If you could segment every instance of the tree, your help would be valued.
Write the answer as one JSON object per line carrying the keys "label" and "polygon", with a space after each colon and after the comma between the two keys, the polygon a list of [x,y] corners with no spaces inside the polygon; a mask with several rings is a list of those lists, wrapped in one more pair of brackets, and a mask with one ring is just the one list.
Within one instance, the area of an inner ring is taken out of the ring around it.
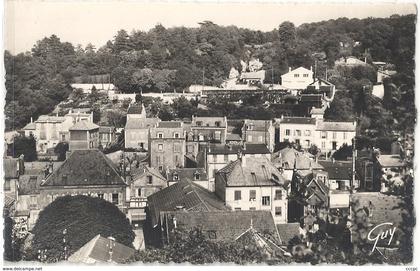
{"label": "tree", "polygon": [[343,144],[338,150],[333,153],[332,157],[336,160],[347,160],[348,157],[352,157],[353,153],[353,148],[351,145]]}
{"label": "tree", "polygon": [[[33,229],[32,249],[36,254],[38,250],[44,251],[48,262],[56,262],[64,259],[64,254],[63,231],[66,230],[66,238],[67,256],[72,254],[98,234],[105,237],[113,236],[116,241],[125,245],[131,247],[134,239],[134,233],[128,220],[124,214],[113,204],[102,199],[78,195],[80,196],[66,196],[58,198],[41,211]],[[36,260],[38,255],[27,255],[29,259]]]}
{"label": "tree", "polygon": [[69,149],[69,144],[66,142],[60,142],[55,146],[54,151],[54,152],[57,156],[58,161],[64,161],[66,158],[66,154]]}
{"label": "tree", "polygon": [[19,156],[24,155],[24,161],[29,162],[37,160],[36,143],[36,141],[32,134],[28,137],[21,135],[18,136],[14,137],[14,141],[12,145],[12,153],[11,155],[16,158],[17,157],[21,157]]}

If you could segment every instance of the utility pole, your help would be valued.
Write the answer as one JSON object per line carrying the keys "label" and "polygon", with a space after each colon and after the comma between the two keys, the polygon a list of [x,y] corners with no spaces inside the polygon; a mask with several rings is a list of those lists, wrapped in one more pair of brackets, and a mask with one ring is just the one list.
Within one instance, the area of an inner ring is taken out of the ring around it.
{"label": "utility pole", "polygon": [[66,239],[67,230],[66,227],[63,231],[63,237],[64,253],[64,259],[66,262],[67,258],[67,243],[66,245],[67,240]]}

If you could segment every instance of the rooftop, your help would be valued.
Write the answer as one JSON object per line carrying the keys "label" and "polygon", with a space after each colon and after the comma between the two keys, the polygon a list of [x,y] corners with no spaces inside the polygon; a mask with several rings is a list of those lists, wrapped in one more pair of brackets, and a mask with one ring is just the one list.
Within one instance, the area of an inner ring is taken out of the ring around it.
{"label": "rooftop", "polygon": [[159,119],[158,118],[154,118],[136,119],[131,118],[127,120],[125,127],[125,129],[144,129],[148,128],[155,127],[159,121]]}
{"label": "rooftop", "polygon": [[182,122],[178,121],[162,121],[158,123],[157,127],[160,128],[178,128],[182,127]]}
{"label": "rooftop", "polygon": [[208,145],[208,155],[219,154],[237,154],[240,152],[243,154],[269,154],[270,152],[268,148],[265,144],[260,144],[244,143],[242,147],[242,145],[238,145],[220,144],[213,143]]}
{"label": "rooftop", "polygon": [[144,107],[141,103],[141,105],[137,104],[133,105],[130,105],[128,109],[127,114],[142,114]]}
{"label": "rooftop", "polygon": [[251,187],[256,186],[282,186],[287,187],[289,183],[285,179],[280,172],[269,160],[265,158],[261,158],[251,157],[247,158],[243,157],[243,158],[229,163],[229,164],[217,172],[216,174],[220,175],[226,186],[234,186],[238,187],[249,186]]}
{"label": "rooftop", "polygon": [[[180,168],[176,169],[170,169],[167,174],[167,180],[170,181],[179,181],[183,180],[196,181],[207,181],[208,177],[205,169],[203,168]],[[174,176],[178,176],[175,179]],[[197,177],[199,179],[196,179],[196,175]]]}
{"label": "rooftop", "polygon": [[287,223],[285,224],[277,224],[276,226],[280,237],[281,243],[282,245],[286,246],[290,243],[288,242],[295,237],[300,235],[300,224],[298,223]]}
{"label": "rooftop", "polygon": [[248,129],[252,131],[267,131],[268,129],[271,125],[271,120],[252,120],[246,119],[244,122],[244,126],[248,131]]}
{"label": "rooftop", "polygon": [[196,183],[189,181],[182,180],[166,188],[155,193],[148,197],[148,202],[151,215],[151,221],[153,226],[156,226],[159,222],[159,216],[162,211],[173,211],[180,207],[181,207],[187,211],[197,211],[201,212],[205,211],[228,210],[230,209],[224,205],[226,204],[219,199],[216,195],[197,184]]}
{"label": "rooftop", "polygon": [[378,160],[379,164],[384,168],[403,167],[405,166],[405,164],[403,160],[401,159],[399,155],[379,155]]}
{"label": "rooftop", "polygon": [[102,133],[111,133],[115,131],[115,127],[107,126],[100,126],[99,128],[99,132]]}
{"label": "rooftop", "polygon": [[[225,117],[197,117],[193,116],[191,126],[194,127],[220,127],[222,128],[227,127],[227,122]],[[219,126],[216,124],[219,123]]]}
{"label": "rooftop", "polygon": [[23,129],[24,130],[35,130],[36,128],[36,124],[33,122],[31,122],[27,124]]}
{"label": "rooftop", "polygon": [[287,147],[275,153],[274,152],[271,160],[273,164],[284,169],[292,169],[296,167],[296,169],[321,169],[324,167],[308,156],[310,153],[299,152],[293,148]]}
{"label": "rooftop", "polygon": [[15,179],[19,177],[19,168],[18,163],[19,165],[19,159],[17,158],[4,158],[3,161],[4,178],[11,179]]}
{"label": "rooftop", "polygon": [[[135,250],[111,239],[103,237],[99,234],[96,236],[74,253],[68,258],[68,262],[79,263],[87,263],[85,264],[102,263],[110,262],[117,263],[126,263],[128,259],[134,255]],[[110,245],[112,242],[112,253],[110,253]]]}
{"label": "rooftop", "polygon": [[26,175],[21,175],[18,182],[19,183],[18,192],[19,195],[32,195],[39,194],[39,192],[40,186],[43,180],[45,179],[43,174],[41,175],[30,175],[24,174]]}
{"label": "rooftop", "polygon": [[40,123],[44,123],[48,122],[53,123],[60,123],[65,121],[67,119],[64,117],[58,116],[54,116],[42,115],[38,117],[38,119],[34,122]]}
{"label": "rooftop", "polygon": [[354,122],[335,122],[325,121],[321,121],[317,123],[316,130],[325,131],[344,131],[355,132],[356,130],[356,123]]}
{"label": "rooftop", "polygon": [[324,168],[324,170],[328,172],[328,178],[332,180],[351,180],[352,178],[352,162],[350,161],[319,161],[319,165],[320,163]]}
{"label": "rooftop", "polygon": [[281,123],[299,124],[304,124],[313,125],[317,122],[316,121],[314,118],[302,117],[283,117],[278,121]]}
{"label": "rooftop", "polygon": [[76,122],[73,126],[68,129],[71,131],[76,131],[74,130],[83,131],[87,131],[92,130],[99,129],[99,126],[91,122],[85,121],[78,121],[80,122]]}
{"label": "rooftop", "polygon": [[230,133],[226,135],[226,141],[242,141],[242,139],[239,134],[234,134]]}
{"label": "rooftop", "polygon": [[124,186],[126,185],[124,181],[120,176],[111,160],[104,155],[101,151],[94,149],[89,150],[74,150],[61,166],[54,170],[52,174],[48,176],[44,183],[40,186],[46,187],[57,186],[80,186],[103,185],[113,185]]}

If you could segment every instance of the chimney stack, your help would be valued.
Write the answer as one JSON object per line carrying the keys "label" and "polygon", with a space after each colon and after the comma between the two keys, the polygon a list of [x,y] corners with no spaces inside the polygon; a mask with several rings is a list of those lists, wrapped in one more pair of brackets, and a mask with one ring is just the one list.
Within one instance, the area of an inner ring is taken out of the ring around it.
{"label": "chimney stack", "polygon": [[289,72],[291,72],[291,67],[289,67]]}

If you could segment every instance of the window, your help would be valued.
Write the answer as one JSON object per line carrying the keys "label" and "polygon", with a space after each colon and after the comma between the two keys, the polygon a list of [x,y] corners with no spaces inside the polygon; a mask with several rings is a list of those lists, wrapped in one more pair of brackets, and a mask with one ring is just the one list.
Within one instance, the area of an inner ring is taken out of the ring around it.
{"label": "window", "polygon": [[163,137],[163,133],[158,133],[157,136],[158,138],[162,139]]}
{"label": "window", "polygon": [[181,148],[180,144],[174,144],[174,152],[181,152]]}
{"label": "window", "polygon": [[275,216],[281,216],[282,214],[282,208],[280,207],[275,207]]}
{"label": "window", "polygon": [[179,138],[179,133],[174,133],[174,138]]}
{"label": "window", "polygon": [[234,190],[234,200],[236,201],[241,200],[241,191],[236,190],[235,192]]}
{"label": "window", "polygon": [[299,74],[294,74],[294,77],[297,78],[299,77]]}
{"label": "window", "polygon": [[253,126],[254,125],[251,124],[247,125],[247,130],[253,130]]}
{"label": "window", "polygon": [[333,132],[332,137],[334,139],[336,139],[337,135],[337,133],[335,132]]}
{"label": "window", "polygon": [[279,190],[275,190],[275,200],[282,200],[282,190],[278,189]]}
{"label": "window", "polygon": [[118,193],[112,193],[112,203],[114,204],[118,204],[119,202],[119,197]]}
{"label": "window", "polygon": [[249,201],[255,201],[256,199],[256,190],[250,190],[249,193]]}
{"label": "window", "polygon": [[248,135],[247,139],[248,137],[247,141],[249,142],[252,142],[252,135]]}
{"label": "window", "polygon": [[61,136],[61,140],[64,141],[66,140],[65,134],[62,134]]}
{"label": "window", "polygon": [[234,208],[235,211],[241,211],[241,208],[237,207],[239,208]]}
{"label": "window", "polygon": [[173,176],[173,180],[178,181],[179,179],[178,173],[174,173]]}
{"label": "window", "polygon": [[30,209],[36,209],[37,207],[37,196],[30,196]]}
{"label": "window", "polygon": [[301,130],[296,130],[295,133],[296,136],[301,136]]}
{"label": "window", "polygon": [[194,177],[195,180],[198,181],[200,180],[200,173],[199,172],[195,172]]}
{"label": "window", "polygon": [[309,130],[305,130],[305,136],[311,136],[311,131]]}
{"label": "window", "polygon": [[325,144],[324,140],[321,144],[321,148],[324,149],[325,149]]}
{"label": "window", "polygon": [[147,176],[148,182],[148,184],[152,184],[153,179],[152,176]]}
{"label": "window", "polygon": [[290,136],[290,130],[288,129],[285,130],[285,135],[288,136]]}
{"label": "window", "polygon": [[310,140],[305,140],[306,147],[308,147],[309,149],[310,145]]}
{"label": "window", "polygon": [[215,154],[213,154],[213,162],[217,162],[217,155]]}
{"label": "window", "polygon": [[321,134],[321,138],[326,139],[327,137],[327,132],[326,131],[322,131]]}
{"label": "window", "polygon": [[295,139],[295,143],[298,145],[300,145],[300,140],[299,139]]}
{"label": "window", "polygon": [[163,166],[161,165],[158,167],[159,171],[163,171]]}
{"label": "window", "polygon": [[101,193],[96,194],[98,195],[98,198],[103,199],[104,199],[104,195],[105,194]]}
{"label": "window", "polygon": [[217,238],[216,231],[208,231],[208,235],[209,239],[216,239]]}
{"label": "window", "polygon": [[228,163],[229,159],[228,160],[228,156],[226,153],[224,156],[224,162],[227,163]]}
{"label": "window", "polygon": [[163,151],[163,144],[158,144],[158,149],[159,151]]}
{"label": "window", "polygon": [[347,138],[347,133],[345,132],[343,132],[343,139],[346,140]]}
{"label": "window", "polygon": [[221,131],[216,131],[215,130],[214,135],[215,140],[221,140]]}
{"label": "window", "polygon": [[309,77],[309,74],[303,74],[303,77]]}
{"label": "window", "polygon": [[263,136],[259,136],[258,138],[258,142],[263,142]]}
{"label": "window", "polygon": [[216,127],[220,127],[221,125],[220,121],[216,121],[215,124]]}
{"label": "window", "polygon": [[202,126],[202,122],[201,121],[197,121],[196,124],[197,126],[201,127]]}
{"label": "window", "polygon": [[142,193],[142,188],[138,188],[137,191],[137,197],[141,197]]}
{"label": "window", "polygon": [[250,207],[249,210],[256,210],[256,207]]}
{"label": "window", "polygon": [[270,196],[263,196],[262,199],[262,205],[265,206],[269,206],[270,204]]}

